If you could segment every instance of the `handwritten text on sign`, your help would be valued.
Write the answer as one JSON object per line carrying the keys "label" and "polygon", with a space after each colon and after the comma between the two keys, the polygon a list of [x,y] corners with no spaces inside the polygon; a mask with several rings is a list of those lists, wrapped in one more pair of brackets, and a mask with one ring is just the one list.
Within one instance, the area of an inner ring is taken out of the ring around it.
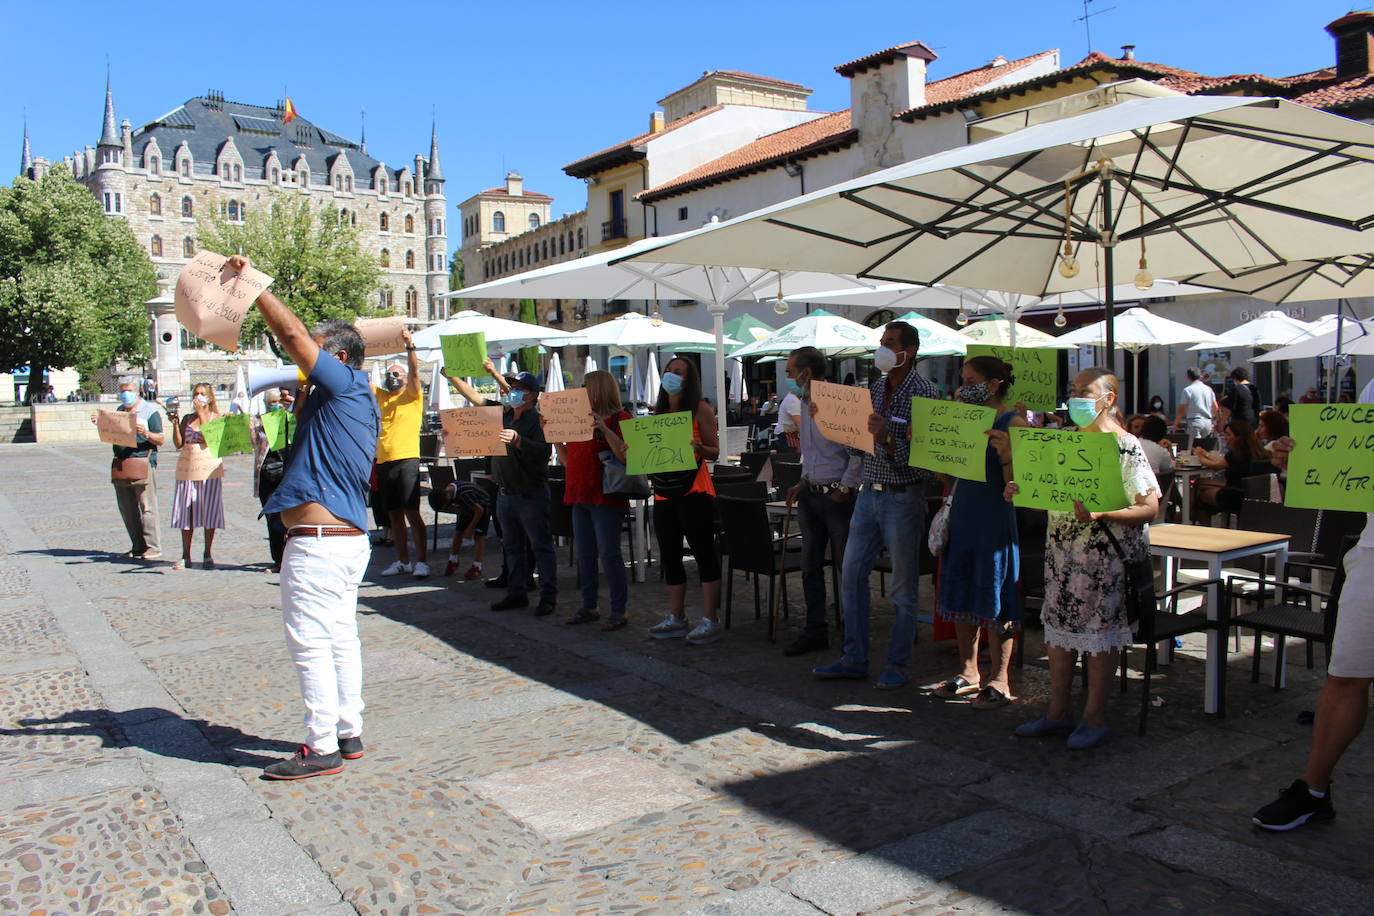
{"label": "handwritten text on sign", "polygon": [[283,410],[265,412],[261,416],[261,422],[268,450],[278,450],[286,448],[295,436],[296,419],[292,413]]}
{"label": "handwritten text on sign", "polygon": [[501,407],[469,407],[440,410],[439,415],[444,435],[445,454],[450,457],[467,456],[506,456],[507,446],[499,440],[503,426]]}
{"label": "handwritten text on sign", "polygon": [[874,451],[873,435],[868,430],[867,422],[873,412],[871,396],[866,388],[814,381],[810,385],[810,398],[818,409],[814,419],[824,438],[870,453]]}
{"label": "handwritten text on sign", "polygon": [[925,398],[913,398],[911,417],[912,434],[909,461],[910,466],[922,468],[973,481],[986,481],[986,452],[989,440],[986,434],[996,420],[996,412],[993,408]]}
{"label": "handwritten text on sign", "polygon": [[405,329],[405,316],[397,315],[383,318],[359,319],[355,321],[355,328],[363,339],[365,347],[364,356],[399,353],[405,350],[406,345],[402,335]]}
{"label": "handwritten text on sign", "polygon": [[1294,507],[1374,512],[1374,404],[1295,405],[1290,406],[1291,434],[1295,444],[1289,458],[1285,504]]}
{"label": "handwritten text on sign", "polygon": [[135,448],[137,444],[136,425],[137,417],[135,413],[127,411],[97,410],[97,427],[100,441],[123,447]]}
{"label": "handwritten text on sign", "polygon": [[196,443],[187,443],[180,452],[175,470],[175,480],[198,481],[222,478],[224,473],[221,459],[214,456],[208,448]]}
{"label": "handwritten text on sign", "polygon": [[1012,428],[1012,441],[1014,478],[1020,490],[1014,498],[1014,505],[1073,513],[1075,501],[1080,501],[1091,512],[1114,511],[1128,506],[1124,490],[1120,451],[1116,435],[1112,433],[1090,433],[1028,428]]}
{"label": "handwritten text on sign", "polygon": [[970,344],[965,359],[981,356],[994,356],[1009,364],[1013,371],[1014,384],[1003,397],[1003,402],[1010,406],[1020,402],[1033,411],[1053,412],[1059,403],[1058,369],[1059,350],[1042,348],[1016,348],[994,345]]}
{"label": "handwritten text on sign", "polygon": [[265,274],[250,267],[239,273],[226,268],[228,258],[208,251],[202,251],[179,272],[174,293],[175,312],[179,323],[194,335],[231,351],[238,350],[240,330],[249,309],[257,299],[274,281]]}
{"label": "handwritten text on sign", "polygon": [[692,414],[686,411],[623,420],[619,429],[627,446],[627,473],[633,475],[688,470],[696,468],[696,458],[692,444]]}
{"label": "handwritten text on sign", "polygon": [[216,457],[239,453],[249,453],[253,451],[251,438],[250,417],[246,414],[233,414],[219,417],[201,425],[201,432],[205,439],[208,450]]}
{"label": "handwritten text on sign", "polygon": [[487,346],[484,333],[479,332],[474,334],[444,335],[440,337],[445,374],[452,377],[472,377],[487,374],[484,364],[487,359]]}
{"label": "handwritten text on sign", "polygon": [[550,442],[577,442],[588,441],[593,438],[593,427],[590,403],[586,389],[578,388],[559,392],[547,392],[541,395],[539,401],[540,414],[544,421],[545,439]]}

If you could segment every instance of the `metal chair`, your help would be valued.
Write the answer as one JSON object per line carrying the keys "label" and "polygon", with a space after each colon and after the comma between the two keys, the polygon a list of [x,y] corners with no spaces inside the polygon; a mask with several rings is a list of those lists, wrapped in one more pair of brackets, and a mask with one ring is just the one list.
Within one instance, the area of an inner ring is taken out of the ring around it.
{"label": "metal chair", "polygon": [[[452,467],[436,463],[430,466],[429,475],[431,491],[440,491],[455,482],[455,472]],[[436,509],[434,513],[434,520],[431,527],[432,533],[432,545],[431,549],[437,553],[438,547],[438,540],[439,516],[440,510]]]}
{"label": "metal chair", "polygon": [[768,463],[770,456],[768,452],[760,451],[746,452],[740,456],[740,465],[751,473],[752,479],[757,480],[764,466]]}
{"label": "metal chair", "polygon": [[779,460],[775,455],[772,460],[772,481],[775,491],[784,494],[800,481],[802,472],[802,466],[800,461]]}
{"label": "metal chair", "polygon": [[[1187,592],[1200,590],[1205,594],[1208,587],[1222,584],[1219,578],[1184,584],[1155,595],[1156,607],[1142,614],[1132,644],[1144,646],[1145,654],[1142,669],[1143,684],[1139,717],[1139,734],[1143,736],[1146,732],[1148,714],[1150,707],[1151,678],[1158,665],[1158,642],[1169,641],[1186,634],[1216,629],[1224,633],[1227,626],[1225,610],[1217,621],[1208,620],[1205,608],[1201,608],[1181,614],[1176,613],[1178,597]],[[1122,693],[1127,691],[1128,648],[1122,650],[1120,676]],[[1218,716],[1225,716],[1224,670],[1218,704]],[[1167,602],[1174,610],[1160,610],[1159,605]]]}
{"label": "metal chair", "polygon": [[779,540],[772,529],[763,500],[719,496],[716,503],[722,527],[727,565],[725,572],[725,627],[730,628],[732,620],[733,574],[737,571],[754,573],[756,620],[760,617],[758,576],[768,576],[769,641],[775,640],[774,594],[780,583],[783,605],[787,600],[786,573],[800,571],[800,559],[794,554],[779,550]]}
{"label": "metal chair", "polygon": [[554,538],[563,537],[567,538],[569,546],[569,566],[575,565],[574,532],[571,507],[565,504],[566,479],[559,477],[548,479],[547,484],[550,495],[550,508],[549,513],[550,531]]}

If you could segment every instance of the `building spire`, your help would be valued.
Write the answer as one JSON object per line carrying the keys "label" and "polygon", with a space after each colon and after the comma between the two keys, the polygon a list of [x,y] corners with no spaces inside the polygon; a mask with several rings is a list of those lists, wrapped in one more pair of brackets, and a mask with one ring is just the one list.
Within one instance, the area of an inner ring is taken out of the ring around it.
{"label": "building spire", "polygon": [[107,76],[102,134],[98,146],[111,146],[120,147],[122,144],[115,113],[109,73],[107,69]]}
{"label": "building spire", "polygon": [[427,172],[427,179],[434,181],[444,181],[440,160],[439,147],[437,137],[437,124],[432,122],[431,146]]}
{"label": "building spire", "polygon": [[23,137],[22,146],[20,176],[29,177],[32,165],[32,161],[29,137],[27,130],[27,122],[25,117],[23,128]]}
{"label": "building spire", "polygon": [[360,133],[360,150],[363,154],[367,154],[365,126],[365,108],[360,110],[360,118],[361,122]]}

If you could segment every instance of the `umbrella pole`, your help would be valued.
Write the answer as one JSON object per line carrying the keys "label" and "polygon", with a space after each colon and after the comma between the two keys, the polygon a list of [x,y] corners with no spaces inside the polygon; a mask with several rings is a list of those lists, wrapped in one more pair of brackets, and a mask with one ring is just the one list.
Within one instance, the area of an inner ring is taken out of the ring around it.
{"label": "umbrella pole", "polygon": [[713,331],[715,338],[715,355],[714,376],[716,400],[715,404],[718,438],[718,449],[717,464],[725,463],[727,456],[727,430],[728,418],[724,400],[725,386],[725,355],[723,317],[729,304],[713,300],[708,309],[713,318]]}
{"label": "umbrella pole", "polygon": [[1106,237],[1102,244],[1104,255],[1104,272],[1105,294],[1104,298],[1105,338],[1107,367],[1115,373],[1114,294],[1114,260],[1115,238],[1111,225],[1112,202],[1112,182],[1109,169],[1102,179],[1103,211],[1103,232]]}

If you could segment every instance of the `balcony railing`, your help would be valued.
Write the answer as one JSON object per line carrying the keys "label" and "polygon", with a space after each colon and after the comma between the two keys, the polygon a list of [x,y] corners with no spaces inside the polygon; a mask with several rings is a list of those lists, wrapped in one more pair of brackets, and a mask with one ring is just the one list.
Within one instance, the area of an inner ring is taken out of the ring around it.
{"label": "balcony railing", "polygon": [[602,222],[602,233],[601,237],[603,242],[614,239],[627,238],[628,234],[627,220],[623,217]]}

